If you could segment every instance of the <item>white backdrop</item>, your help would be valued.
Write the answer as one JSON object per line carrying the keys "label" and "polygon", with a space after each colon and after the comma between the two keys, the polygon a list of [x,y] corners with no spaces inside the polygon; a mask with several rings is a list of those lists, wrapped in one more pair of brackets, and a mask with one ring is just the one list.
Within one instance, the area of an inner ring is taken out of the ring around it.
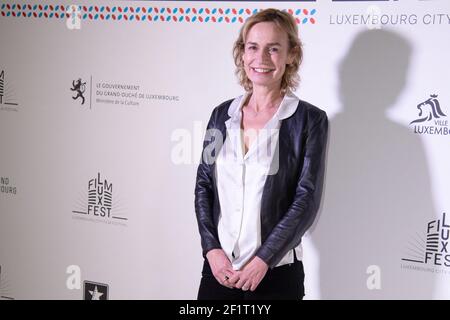
{"label": "white backdrop", "polygon": [[195,299],[201,273],[202,257],[193,204],[196,167],[206,123],[213,108],[225,100],[243,93],[235,78],[231,49],[243,20],[257,9],[272,7],[289,10],[298,21],[306,57],[300,71],[302,81],[296,95],[327,111],[330,121],[330,138],[325,192],[318,220],[303,241],[307,299],[359,298],[364,299],[403,298],[450,299],[450,257],[447,246],[450,225],[448,192],[450,188],[449,149],[450,77],[449,44],[450,4],[447,0],[351,1],[320,0],[304,2],[92,1],[1,2],[0,8],[0,299],[79,299],[92,297],[114,299]]}

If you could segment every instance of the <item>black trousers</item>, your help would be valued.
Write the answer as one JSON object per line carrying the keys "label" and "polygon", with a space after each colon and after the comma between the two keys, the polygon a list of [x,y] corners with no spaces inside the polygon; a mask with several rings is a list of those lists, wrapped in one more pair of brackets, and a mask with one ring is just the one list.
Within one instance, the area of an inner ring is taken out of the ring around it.
{"label": "black trousers", "polygon": [[202,272],[202,276],[197,297],[198,300],[299,300],[303,299],[304,293],[304,270],[302,261],[297,260],[293,263],[280,266],[268,270],[265,276],[255,291],[245,291],[236,288],[230,289],[220,284],[213,275],[211,269],[207,260],[205,259]]}

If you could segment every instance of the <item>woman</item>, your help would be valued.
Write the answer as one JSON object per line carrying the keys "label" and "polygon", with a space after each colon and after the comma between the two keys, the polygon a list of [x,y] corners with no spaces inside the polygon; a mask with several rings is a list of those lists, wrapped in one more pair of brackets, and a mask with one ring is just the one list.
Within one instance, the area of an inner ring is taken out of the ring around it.
{"label": "woman", "polygon": [[299,100],[292,92],[298,84],[298,69],[302,59],[302,50],[295,21],[290,14],[274,9],[267,9],[255,14],[246,21],[234,46],[233,53],[239,79],[246,92],[243,96],[224,102],[213,110],[208,124],[201,161],[198,168],[195,191],[195,208],[205,260],[197,299],[302,299],[304,294],[304,273],[301,258],[301,238],[313,222],[320,203],[323,182],[328,119],[325,112],[306,102]]}

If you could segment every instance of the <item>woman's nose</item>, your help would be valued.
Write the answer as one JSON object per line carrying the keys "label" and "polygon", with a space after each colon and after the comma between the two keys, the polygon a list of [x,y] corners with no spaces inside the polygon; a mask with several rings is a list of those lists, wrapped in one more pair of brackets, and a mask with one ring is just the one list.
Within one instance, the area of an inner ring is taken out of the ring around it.
{"label": "woman's nose", "polygon": [[258,50],[257,55],[258,62],[265,63],[263,62],[270,61],[270,55],[269,51],[265,49],[260,49],[262,50]]}

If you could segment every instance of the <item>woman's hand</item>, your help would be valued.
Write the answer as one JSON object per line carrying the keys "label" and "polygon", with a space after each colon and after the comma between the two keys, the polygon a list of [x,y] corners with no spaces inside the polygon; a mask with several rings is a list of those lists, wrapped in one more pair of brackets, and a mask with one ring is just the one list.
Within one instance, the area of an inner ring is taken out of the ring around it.
{"label": "woman's hand", "polygon": [[228,280],[229,283],[235,287],[247,291],[247,290],[254,291],[258,286],[266,274],[268,270],[268,266],[262,259],[257,256],[255,256],[239,271]]}
{"label": "woman's hand", "polygon": [[236,273],[233,269],[230,261],[222,249],[213,249],[208,251],[206,255],[213,274],[217,281],[224,286],[229,288],[233,288],[233,285],[228,280],[234,277]]}

